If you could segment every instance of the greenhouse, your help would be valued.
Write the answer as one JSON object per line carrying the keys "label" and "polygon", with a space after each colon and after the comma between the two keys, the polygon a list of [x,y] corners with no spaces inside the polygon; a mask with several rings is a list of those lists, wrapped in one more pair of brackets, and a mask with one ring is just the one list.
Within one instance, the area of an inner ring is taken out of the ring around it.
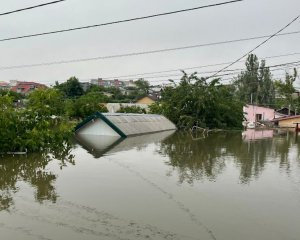
{"label": "greenhouse", "polygon": [[117,113],[102,113],[98,112],[86,119],[76,127],[76,134],[81,135],[111,136],[112,137],[121,137],[125,138],[129,136],[145,134],[153,133],[171,130],[176,130],[176,126],[169,120],[165,117],[161,115],[147,114],[139,114]]}

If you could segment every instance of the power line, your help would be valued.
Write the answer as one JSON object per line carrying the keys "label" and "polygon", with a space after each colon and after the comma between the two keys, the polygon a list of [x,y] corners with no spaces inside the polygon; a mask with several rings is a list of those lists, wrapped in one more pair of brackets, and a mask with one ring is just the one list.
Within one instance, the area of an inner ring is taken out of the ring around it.
{"label": "power line", "polygon": [[[272,71],[285,70],[285,69],[281,67],[285,67],[283,66],[295,65],[295,63],[297,67],[300,63],[300,61],[296,61],[292,62],[284,63],[268,66],[263,67],[263,69],[268,68],[277,68],[275,69],[270,69],[271,73]],[[235,74],[239,73],[245,69],[231,69],[229,70],[225,70],[229,73],[223,74],[219,74],[215,76],[216,78],[219,77],[231,75],[235,75]],[[182,74],[169,74],[171,75],[153,76],[148,76],[144,77],[147,81],[147,79],[160,78],[166,78],[173,77],[182,76]],[[202,74],[215,73],[219,71],[207,71],[205,72],[196,72],[197,75]],[[115,78],[116,79],[125,81],[128,80],[132,80],[132,78]],[[104,80],[114,79],[114,78],[100,78]],[[295,66],[291,66],[293,67]],[[279,68],[280,67],[282,68]]]}
{"label": "power line", "polygon": [[[174,69],[158,71],[150,72],[138,73],[134,74],[117,76],[109,77],[105,77],[105,79],[117,79],[127,77],[137,77],[151,74],[155,74],[172,72],[184,70],[200,69],[203,68],[219,66],[229,64],[232,62],[222,62],[224,63],[219,63],[213,64],[203,65],[191,67],[183,67]],[[292,53],[277,55],[270,56],[264,57],[260,57],[263,59],[267,59],[278,58],[283,57],[300,55],[300,53],[296,52],[297,53]],[[242,60],[238,62],[244,62]]]}
{"label": "power line", "polygon": [[[268,37],[270,37],[270,35],[264,35],[266,36],[261,36],[246,38],[231,40],[224,41],[211,43],[207,43],[180,47],[160,49],[154,50],[137,52],[133,52],[129,53],[95,57],[89,58],[82,58],[78,59],[64,60],[49,62],[29,64],[9,66],[6,66],[0,67],[0,70],[6,70],[24,68],[47,66],[65,64],[83,62],[102,60],[112,59],[126,57],[138,56],[151,54],[169,52],[196,48],[203,47],[218,45],[233,43],[246,41],[260,39]],[[300,30],[299,31],[287,32],[288,33],[277,34],[276,37],[284,36],[288,35],[299,34]],[[219,65],[223,65],[228,64],[230,63],[223,63]],[[299,53],[295,53],[295,55],[297,54]]]}
{"label": "power line", "polygon": [[158,17],[175,14],[186,12],[193,11],[205,8],[215,7],[234,3],[243,1],[245,0],[233,0],[231,1],[223,2],[219,3],[202,6],[191,8],[174,11],[156,14],[141,17],[137,17],[123,20],[119,20],[111,22],[104,23],[85,26],[72,28],[65,29],[52,31],[39,33],[32,34],[14,37],[12,37],[0,39],[0,42],[8,41],[12,40],[21,39],[40,36],[69,32],[79,30],[87,29],[106,26],[111,25],[129,22],[133,21],[137,21],[146,19]]}
{"label": "power line", "polygon": [[287,28],[291,25],[296,21],[299,19],[300,15],[299,15],[295,18],[285,26],[278,31],[273,34],[265,40],[259,44],[251,50],[243,55],[233,62],[223,68],[213,75],[208,78],[211,78],[215,76],[223,71],[227,69],[233,65],[238,62],[242,59],[247,56],[260,47],[276,36],[278,35]]}
{"label": "power line", "polygon": [[33,9],[43,7],[49,5],[56,4],[67,0],[56,0],[58,1],[54,1],[46,3],[33,6],[20,9],[7,12],[1,13],[0,12],[0,16],[8,15],[11,14],[24,11]]}

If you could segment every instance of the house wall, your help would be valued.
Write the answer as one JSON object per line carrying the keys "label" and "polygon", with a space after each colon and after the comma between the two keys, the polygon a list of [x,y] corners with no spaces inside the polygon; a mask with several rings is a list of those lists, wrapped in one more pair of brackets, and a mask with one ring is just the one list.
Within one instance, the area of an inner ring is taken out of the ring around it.
{"label": "house wall", "polygon": [[150,105],[154,103],[155,101],[154,102],[151,98],[147,97],[145,97],[141,99],[136,102],[136,103],[141,104],[145,104]]}
{"label": "house wall", "polygon": [[289,119],[281,120],[279,122],[279,127],[286,128],[294,128],[297,126],[294,124],[293,123],[299,122],[300,124],[300,116],[298,117]]}
{"label": "house wall", "polygon": [[248,105],[244,107],[243,110],[245,114],[244,115],[248,122],[256,122],[256,114],[261,114],[262,116],[262,121],[270,121],[274,119],[275,117],[275,110],[273,109],[262,107],[252,105]]}
{"label": "house wall", "polygon": [[94,121],[90,121],[87,125],[80,129],[79,129],[78,133],[82,135],[94,135],[111,136],[120,137],[120,135],[116,132],[102,120],[100,119],[95,119]]}

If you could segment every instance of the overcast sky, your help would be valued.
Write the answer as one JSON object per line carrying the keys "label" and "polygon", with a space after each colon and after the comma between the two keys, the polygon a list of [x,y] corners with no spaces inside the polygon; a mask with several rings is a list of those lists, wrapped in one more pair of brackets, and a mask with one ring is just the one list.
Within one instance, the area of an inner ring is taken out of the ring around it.
{"label": "overcast sky", "polygon": [[[0,67],[58,61],[129,53],[215,42],[272,34],[284,26],[300,13],[300,0],[244,0],[243,2],[150,19],[60,34],[4,42],[0,42]],[[0,81],[19,80],[52,84],[56,81],[64,81],[74,75],[84,82],[91,78],[104,77],[112,77],[173,69],[182,69],[196,66],[233,61],[260,43],[261,39],[251,41],[154,54],[68,64],[6,70],[0,70]],[[67,1],[53,5],[0,17],[0,38],[12,37],[21,35],[101,23],[171,11],[226,1],[226,0],[141,0],[67,0]],[[291,53],[300,53],[299,39],[300,34],[276,37],[255,52],[259,57],[263,57]],[[0,2],[0,13],[51,1],[53,0],[12,0]],[[300,54],[295,56],[268,59],[267,64],[272,65],[300,60]],[[172,73],[157,74],[158,78],[148,78],[154,83],[158,80],[176,79],[180,77],[160,76],[180,73]],[[284,31],[287,32],[300,30],[300,19]],[[221,66],[199,69],[198,71],[210,71],[219,70]],[[232,69],[240,68],[244,64],[235,64]],[[273,74],[279,77],[283,72],[278,71]]]}

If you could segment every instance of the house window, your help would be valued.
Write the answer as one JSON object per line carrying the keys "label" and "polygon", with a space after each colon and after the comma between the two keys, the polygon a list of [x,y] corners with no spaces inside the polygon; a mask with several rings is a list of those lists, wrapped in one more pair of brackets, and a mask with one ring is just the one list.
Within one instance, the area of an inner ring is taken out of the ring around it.
{"label": "house window", "polygon": [[263,120],[262,119],[262,114],[256,114],[256,122]]}

